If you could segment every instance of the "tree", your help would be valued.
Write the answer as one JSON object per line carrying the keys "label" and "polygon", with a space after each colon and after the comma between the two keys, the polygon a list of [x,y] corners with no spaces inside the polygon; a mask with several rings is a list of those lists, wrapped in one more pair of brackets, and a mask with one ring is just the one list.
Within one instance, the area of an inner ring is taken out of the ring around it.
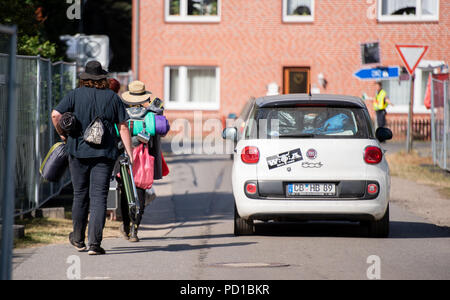
{"label": "tree", "polygon": [[94,34],[101,34],[108,35],[110,39],[110,46],[113,54],[109,69],[111,71],[128,71],[131,66],[131,19],[132,9],[131,0],[84,0],[84,8],[81,20],[74,19],[70,20],[67,16],[67,9],[71,6],[62,0],[1,0],[0,19],[0,24],[9,25],[14,24],[18,26],[18,53],[25,55],[38,55],[55,60],[67,60],[65,43],[58,38],[62,35],[72,35],[79,33],[79,29],[83,28],[83,33],[87,35]]}
{"label": "tree", "polygon": [[18,31],[18,39],[17,44],[18,54],[25,55],[37,55],[54,60],[60,59],[64,57],[64,50],[58,42],[58,40],[50,39],[48,38],[46,29],[48,17],[44,13],[44,9],[40,2],[36,0],[23,0],[19,1],[15,0],[2,0],[2,8],[0,11],[0,24],[9,25],[17,25]]}

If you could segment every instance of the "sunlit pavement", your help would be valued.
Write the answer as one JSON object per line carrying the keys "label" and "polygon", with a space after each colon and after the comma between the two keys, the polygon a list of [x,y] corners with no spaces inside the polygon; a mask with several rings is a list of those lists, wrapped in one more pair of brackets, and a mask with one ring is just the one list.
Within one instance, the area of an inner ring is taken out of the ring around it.
{"label": "sunlit pavement", "polygon": [[[310,222],[306,223],[257,223],[255,236],[237,237],[233,236],[233,200],[230,175],[232,164],[229,155],[216,156],[167,156],[172,175],[154,185],[159,197],[145,210],[144,225],[140,233],[141,243],[132,243],[118,238],[104,240],[103,246],[108,254],[101,256],[89,256],[85,253],[78,253],[69,244],[55,245],[32,249],[15,251],[13,279],[267,279],[363,279],[374,278],[389,279],[450,279],[450,231],[431,224],[394,204],[391,205],[391,233],[389,239],[371,239],[366,237],[366,230],[355,223]],[[379,260],[378,274],[373,272],[374,263]]]}

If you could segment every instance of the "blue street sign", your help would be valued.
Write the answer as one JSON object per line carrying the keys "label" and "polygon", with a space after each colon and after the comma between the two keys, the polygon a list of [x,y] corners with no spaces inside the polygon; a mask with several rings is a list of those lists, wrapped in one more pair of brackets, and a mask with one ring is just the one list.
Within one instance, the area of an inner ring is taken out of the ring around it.
{"label": "blue street sign", "polygon": [[399,67],[376,67],[378,68],[373,68],[361,69],[353,75],[362,80],[380,80],[398,78],[400,73],[400,71]]}

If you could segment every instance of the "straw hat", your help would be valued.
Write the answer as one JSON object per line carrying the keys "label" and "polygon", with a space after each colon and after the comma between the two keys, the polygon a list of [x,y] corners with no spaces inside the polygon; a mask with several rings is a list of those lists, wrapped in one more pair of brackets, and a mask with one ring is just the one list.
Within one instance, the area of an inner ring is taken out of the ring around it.
{"label": "straw hat", "polygon": [[146,91],[144,82],[139,81],[132,81],[128,86],[128,91],[122,94],[122,99],[126,104],[133,105],[139,105],[150,101],[150,98],[152,93],[150,91]]}

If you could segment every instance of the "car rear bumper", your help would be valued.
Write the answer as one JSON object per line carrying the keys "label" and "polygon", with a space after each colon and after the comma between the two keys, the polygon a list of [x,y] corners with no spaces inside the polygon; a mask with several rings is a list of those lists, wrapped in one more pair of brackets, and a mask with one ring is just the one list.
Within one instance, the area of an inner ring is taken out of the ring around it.
{"label": "car rear bumper", "polygon": [[275,219],[279,217],[310,220],[352,220],[356,221],[367,220],[378,220],[382,218],[387,208],[387,202],[378,198],[374,200],[355,201],[349,200],[320,201],[286,200],[269,200],[267,199],[263,200],[247,199],[247,201],[236,201],[236,205],[239,215],[245,219],[253,219],[262,220]]}
{"label": "car rear bumper", "polygon": [[389,189],[380,181],[380,191],[375,199],[328,198],[316,199],[278,198],[265,197],[257,199],[248,197],[245,193],[243,189],[234,190],[236,207],[240,216],[245,219],[265,220],[281,218],[315,220],[349,220],[353,221],[370,220],[379,220],[384,216],[389,202]]}
{"label": "car rear bumper", "polygon": [[[327,196],[309,196],[309,200],[320,199],[337,199],[370,200],[378,197],[380,184],[379,182],[372,180],[342,180],[329,182],[336,185],[336,191],[335,195]],[[287,195],[287,188],[290,183],[294,183],[291,181],[287,182],[278,180],[262,181],[259,180],[255,181],[250,180],[245,183],[244,187],[249,184],[253,184],[257,186],[257,190],[255,194],[250,194],[244,189],[244,193],[248,198],[257,199],[274,199],[272,200],[281,199],[286,199]],[[369,194],[367,187],[370,185],[376,185],[377,189],[375,193]],[[289,196],[288,199],[293,199],[304,200],[304,197]]]}

